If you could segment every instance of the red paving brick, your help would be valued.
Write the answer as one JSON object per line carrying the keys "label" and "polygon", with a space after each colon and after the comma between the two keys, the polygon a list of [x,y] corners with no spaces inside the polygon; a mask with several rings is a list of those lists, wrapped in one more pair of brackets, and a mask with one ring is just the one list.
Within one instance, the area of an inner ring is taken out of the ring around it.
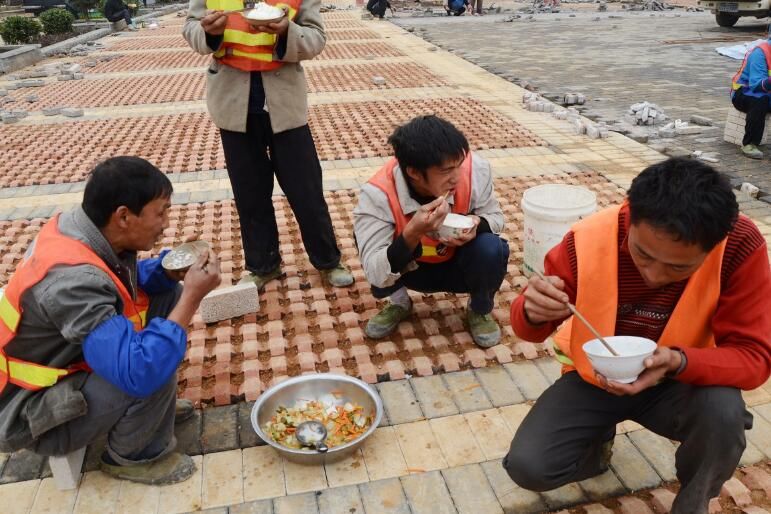
{"label": "red paving brick", "polygon": [[[447,86],[447,82],[438,77],[425,67],[418,64],[408,63],[386,63],[382,64],[367,64],[314,67],[305,68],[310,93],[367,90],[403,88]],[[372,78],[378,76],[385,78],[385,85],[379,86],[374,84]]]}
{"label": "red paving brick", "polygon": [[[179,51],[151,53],[120,55],[108,61],[97,62],[97,66],[90,68],[84,68],[87,73],[105,73],[139,71],[162,69],[191,68],[203,68],[208,65],[212,57],[208,55],[202,55],[195,53],[188,49]],[[94,60],[94,57],[88,57],[80,60],[81,63]]]}
{"label": "red paving brick", "polygon": [[336,42],[334,43],[328,43],[320,55],[315,58],[315,60],[354,59],[366,58],[373,59],[379,57],[401,57],[406,55],[394,47],[382,42],[371,43],[367,42]]}
{"label": "red paving brick", "polygon": [[367,29],[361,29],[355,30],[338,30],[326,31],[327,41],[337,41],[358,40],[379,39],[382,37],[377,33]]}
{"label": "red paving brick", "polygon": [[[285,277],[270,283],[260,298],[261,310],[257,313],[206,326],[197,317],[189,333],[190,349],[180,374],[180,392],[191,400],[208,404],[253,399],[265,388],[279,379],[313,369],[317,371],[344,369],[346,373],[369,380],[397,379],[407,373],[423,375],[480,367],[496,362],[510,362],[514,353],[521,359],[522,347],[529,348],[527,359],[543,355],[544,345],[519,341],[506,331],[501,346],[485,351],[475,346],[462,323],[451,326],[447,318],[465,319],[466,296],[452,294],[414,295],[415,312],[387,341],[373,342],[365,337],[362,329],[378,305],[363,279],[350,289],[335,289],[324,286],[318,273],[310,264],[302,246],[298,229],[285,198],[276,196],[275,203],[279,227]],[[238,282],[243,270],[238,219],[232,200],[172,207],[170,227],[155,251],[177,244],[182,240],[186,229],[197,231],[219,251],[223,262],[233,270],[226,284]],[[505,280],[507,292],[498,293],[496,308],[506,310],[516,296],[521,250],[522,217],[518,203],[524,189],[544,181],[539,177],[498,180],[496,187],[507,221],[505,234],[511,246],[511,266]],[[0,221],[0,286],[4,284],[44,220]],[[356,191],[343,190],[326,193],[338,240],[352,239],[352,209],[356,202]],[[597,192],[601,207],[622,200],[621,190],[594,172],[549,176],[548,181],[584,184]],[[342,259],[357,275],[361,275],[361,265],[355,252]],[[245,372],[252,369],[258,380],[245,380]],[[501,326],[510,329],[508,319],[501,319]]]}
{"label": "red paving brick", "polygon": [[170,48],[189,48],[189,45],[180,33],[176,35],[168,36],[144,37],[140,38],[107,38],[102,40],[105,44],[105,49],[109,51],[136,50],[144,50]]}
{"label": "red paving brick", "polygon": [[355,20],[339,18],[337,19],[331,19],[324,15],[324,25],[325,29],[329,30],[342,29],[351,29],[362,28],[363,24]]}

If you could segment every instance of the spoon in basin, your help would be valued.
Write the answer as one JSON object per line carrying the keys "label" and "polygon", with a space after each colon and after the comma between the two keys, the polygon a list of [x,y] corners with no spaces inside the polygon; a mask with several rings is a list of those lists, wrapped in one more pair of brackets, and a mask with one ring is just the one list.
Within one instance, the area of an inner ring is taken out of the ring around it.
{"label": "spoon in basin", "polygon": [[296,428],[295,436],[302,446],[315,448],[318,453],[325,453],[329,450],[325,442],[327,435],[327,429],[320,421],[311,420],[300,423]]}

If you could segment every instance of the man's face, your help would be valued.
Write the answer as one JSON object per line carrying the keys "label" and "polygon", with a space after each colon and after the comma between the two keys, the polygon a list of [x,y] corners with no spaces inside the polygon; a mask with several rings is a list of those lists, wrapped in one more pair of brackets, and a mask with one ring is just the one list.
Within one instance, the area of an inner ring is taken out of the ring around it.
{"label": "man's face", "polygon": [[127,244],[126,246],[128,250],[138,251],[142,250],[147,251],[152,249],[155,244],[162,236],[164,231],[169,225],[168,212],[171,206],[170,197],[154,199],[144,206],[139,215],[137,215],[127,210],[125,217],[125,233]]}
{"label": "man's face", "polygon": [[708,253],[698,244],[691,244],[676,240],[671,233],[654,227],[646,222],[631,225],[628,240],[629,251],[633,261],[646,284],[650,288],[659,288],[688,278],[698,269],[705,259]]}
{"label": "man's face", "polygon": [[465,155],[457,159],[451,159],[438,166],[429,167],[426,171],[425,176],[416,170],[409,168],[407,173],[411,183],[417,193],[423,196],[434,197],[438,197],[444,195],[447,191],[451,191],[450,195],[452,195],[461,175],[461,166],[465,159]]}

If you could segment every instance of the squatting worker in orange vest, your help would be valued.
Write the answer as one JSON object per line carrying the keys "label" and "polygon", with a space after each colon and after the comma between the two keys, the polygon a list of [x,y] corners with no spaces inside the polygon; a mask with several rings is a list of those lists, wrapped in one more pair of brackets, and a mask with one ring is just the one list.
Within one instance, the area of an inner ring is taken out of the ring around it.
{"label": "squatting worker in orange vest", "polygon": [[[731,94],[733,106],[738,110],[746,113],[745,132],[742,143],[742,151],[745,156],[755,159],[763,159],[763,152],[759,147],[762,141],[765,128],[765,117],[771,110],[771,45],[769,41],[763,41],[746,55],[738,72],[733,76]],[[771,38],[771,30],[768,37]]]}
{"label": "squatting worker in orange vest", "polygon": [[[397,327],[398,323],[410,316],[412,305],[407,289],[427,293],[442,292],[470,293],[467,309],[468,327],[475,343],[482,347],[495,346],[500,340],[500,328],[491,315],[495,295],[506,273],[509,250],[507,242],[497,235],[504,227],[503,214],[494,193],[491,168],[488,162],[471,152],[465,136],[449,122],[435,116],[420,116],[395,130],[389,139],[396,155],[362,188],[354,215],[354,231],[364,272],[372,287],[373,296],[378,299],[390,298],[385,307],[366,324],[365,332],[372,339],[384,338]],[[437,231],[450,212],[470,216],[474,226],[454,238],[435,239]]]}
{"label": "squatting worker in orange vest", "polygon": [[81,206],[52,218],[43,226],[7,284],[0,302],[0,453],[26,448],[45,456],[65,455],[107,436],[106,450],[101,457],[101,470],[115,477],[151,484],[173,483],[189,478],[196,468],[189,456],[175,452],[174,423],[194,414],[190,401],[176,401],[176,371],[186,351],[187,327],[202,298],[220,283],[219,265],[215,255],[202,256],[186,273],[164,271],[158,258],[137,261],[137,252],[151,250],[167,228],[172,186],[167,177],[148,161],[134,157],[113,157],[96,166],[87,182]]}
{"label": "squatting worker in orange vest", "polygon": [[[674,158],[649,167],[633,180],[626,203],[597,213],[577,223],[545,259],[546,282],[535,277],[511,307],[512,328],[520,338],[541,342],[557,329],[555,353],[563,365],[563,375],[542,394],[519,427],[503,464],[512,479],[521,487],[542,492],[607,471],[617,423],[629,419],[662,436],[680,442],[675,462],[681,486],[672,508],[673,514],[707,514],[709,499],[718,495],[722,485],[732,475],[746,446],[745,431],[752,427],[752,416],[745,407],[740,390],[756,389],[768,379],[771,368],[771,277],[765,239],[750,219],[740,214],[729,180],[698,160]],[[595,338],[583,324],[568,317],[568,300],[604,335],[641,336],[658,342],[657,351],[645,361],[645,371],[632,384],[615,383],[595,374],[582,349],[582,343]]]}
{"label": "squatting worker in orange vest", "polygon": [[274,173],[294,213],[310,262],[320,273],[325,282],[335,287],[345,287],[353,284],[353,275],[340,262],[341,257],[323,192],[322,171],[308,124],[307,113],[307,86],[301,61],[312,59],[323,51],[326,39],[320,12],[320,0],[266,0],[271,4],[284,10],[285,15],[278,21],[252,28],[238,11],[252,6],[242,0],[191,0],[183,35],[196,53],[213,56],[207,72],[207,102],[209,113],[220,132],[228,172],[239,216],[246,269],[250,272],[241,281],[253,281],[260,289],[266,282],[281,277],[278,229],[273,204]]}

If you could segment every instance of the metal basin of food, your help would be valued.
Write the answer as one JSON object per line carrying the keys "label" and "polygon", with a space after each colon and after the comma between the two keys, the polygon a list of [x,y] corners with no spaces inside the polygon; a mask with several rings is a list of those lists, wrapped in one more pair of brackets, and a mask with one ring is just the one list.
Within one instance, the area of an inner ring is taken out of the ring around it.
{"label": "metal basin of food", "polygon": [[[382,401],[373,387],[358,379],[348,376],[324,373],[294,377],[269,388],[258,398],[251,412],[251,423],[258,436],[275,449],[288,460],[302,464],[320,464],[337,461],[353,453],[380,424],[383,413]],[[289,448],[273,440],[262,428],[272,417],[280,406],[291,407],[299,400],[317,399],[325,395],[334,393],[340,395],[341,400],[362,406],[364,415],[372,417],[372,423],[366,432],[356,439],[345,444],[331,448],[325,453],[320,453],[315,450]]]}

